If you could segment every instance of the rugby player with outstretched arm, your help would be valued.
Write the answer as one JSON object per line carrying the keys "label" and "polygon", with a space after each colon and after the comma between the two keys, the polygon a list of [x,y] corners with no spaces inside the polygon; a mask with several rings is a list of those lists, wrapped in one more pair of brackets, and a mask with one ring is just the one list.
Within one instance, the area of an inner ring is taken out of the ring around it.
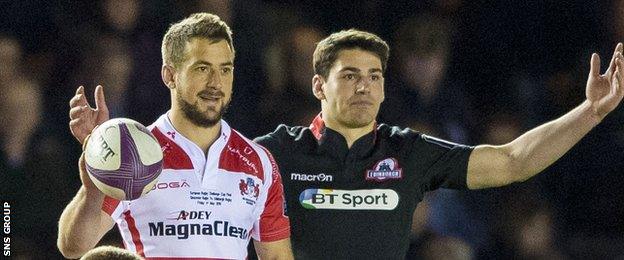
{"label": "rugby player with outstretched arm", "polygon": [[529,131],[507,144],[495,146],[491,145],[466,146],[443,141],[411,130],[376,122],[380,105],[384,100],[384,74],[389,54],[389,46],[376,35],[358,30],[347,30],[333,34],[318,43],[313,58],[315,75],[312,80],[312,92],[321,104],[321,112],[309,127],[280,125],[274,132],[255,139],[274,155],[282,174],[291,226],[293,251],[297,259],[404,259],[408,246],[412,213],[426,192],[442,187],[458,189],[478,189],[502,186],[527,180],[543,170],[561,157],[621,102],[624,93],[622,43],[618,44],[605,73],[600,75],[600,60],[598,54],[593,54],[586,89],[586,100],[577,107],[561,117]]}

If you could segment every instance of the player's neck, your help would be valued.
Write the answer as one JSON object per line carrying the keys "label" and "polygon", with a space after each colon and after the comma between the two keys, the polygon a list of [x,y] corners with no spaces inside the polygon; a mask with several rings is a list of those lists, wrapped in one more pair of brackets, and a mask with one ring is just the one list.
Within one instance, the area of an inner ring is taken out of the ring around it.
{"label": "player's neck", "polygon": [[351,148],[354,142],[363,136],[373,131],[375,125],[374,121],[367,125],[363,127],[357,128],[350,128],[342,125],[332,120],[325,121],[325,126],[341,134],[345,139],[347,143],[348,148]]}
{"label": "player's neck", "polygon": [[215,125],[208,127],[201,127],[196,125],[184,116],[181,111],[176,111],[172,109],[169,115],[171,122],[176,130],[185,137],[197,145],[206,154],[209,148],[214,142],[220,134],[221,128],[221,121],[217,122]]}

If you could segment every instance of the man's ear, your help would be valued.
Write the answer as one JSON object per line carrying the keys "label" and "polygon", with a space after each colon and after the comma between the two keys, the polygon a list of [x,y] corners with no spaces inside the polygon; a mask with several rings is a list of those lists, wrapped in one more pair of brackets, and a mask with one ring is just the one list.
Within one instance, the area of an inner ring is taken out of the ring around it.
{"label": "man's ear", "polygon": [[170,89],[174,89],[175,87],[175,68],[172,66],[163,64],[161,71],[161,76],[164,84]]}
{"label": "man's ear", "polygon": [[312,82],[312,88],[314,96],[319,100],[324,100],[325,98],[324,90],[323,86],[325,82],[324,81],[323,77],[317,74],[313,77]]}

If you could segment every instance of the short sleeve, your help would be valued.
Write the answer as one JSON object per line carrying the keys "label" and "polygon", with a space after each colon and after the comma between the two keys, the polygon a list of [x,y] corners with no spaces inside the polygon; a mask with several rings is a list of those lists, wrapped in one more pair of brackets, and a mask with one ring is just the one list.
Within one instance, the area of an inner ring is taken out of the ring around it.
{"label": "short sleeve", "polygon": [[467,189],[466,178],[469,157],[474,147],[470,146],[462,145],[439,139],[422,134],[420,134],[414,142],[413,152],[411,155],[413,160],[420,161],[426,169],[422,183],[424,190],[434,190],[438,188]]}
{"label": "short sleeve", "polygon": [[123,201],[118,200],[108,196],[105,196],[101,209],[105,212],[115,221],[119,218],[120,218],[124,210],[124,205]]}
{"label": "short sleeve", "polygon": [[289,219],[285,214],[285,203],[283,187],[278,167],[271,154],[267,152],[271,165],[271,183],[269,187],[266,201],[263,212],[261,214],[259,220],[255,222],[252,234],[252,237],[256,240],[262,242],[270,242],[285,239],[290,237],[290,224]]}

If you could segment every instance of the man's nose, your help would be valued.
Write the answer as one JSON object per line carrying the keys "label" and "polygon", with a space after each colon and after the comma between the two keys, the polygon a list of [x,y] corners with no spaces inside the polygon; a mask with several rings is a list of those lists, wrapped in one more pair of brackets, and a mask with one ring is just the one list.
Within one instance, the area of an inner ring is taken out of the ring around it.
{"label": "man's nose", "polygon": [[213,87],[221,88],[222,86],[222,77],[219,70],[217,69],[211,69],[210,75],[209,82],[208,82],[210,86],[215,86]]}
{"label": "man's nose", "polygon": [[365,94],[370,92],[370,88],[373,80],[367,77],[363,77],[358,83],[356,87],[356,92],[359,93]]}

